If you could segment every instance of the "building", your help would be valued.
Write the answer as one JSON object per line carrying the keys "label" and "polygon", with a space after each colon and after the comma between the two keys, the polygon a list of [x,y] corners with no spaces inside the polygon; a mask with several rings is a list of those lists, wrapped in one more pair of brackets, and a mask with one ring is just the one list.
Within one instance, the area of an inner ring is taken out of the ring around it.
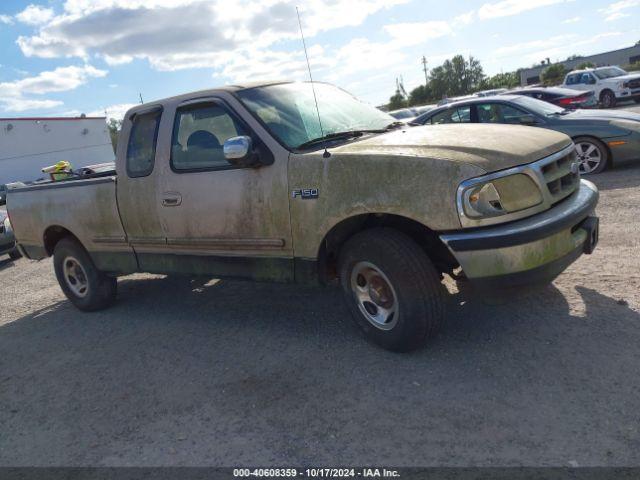
{"label": "building", "polygon": [[[612,65],[625,66],[640,61],[640,44],[635,46],[602,53],[559,62],[558,63],[563,64],[568,71],[574,69],[579,65],[585,62],[590,62],[597,66],[605,66]],[[540,83],[542,73],[549,65],[543,65],[535,67],[520,70],[520,77],[522,86],[530,85]]]}
{"label": "building", "polygon": [[64,160],[69,161],[74,169],[90,165],[114,161],[114,153],[105,117],[80,117],[0,118],[0,185],[17,181],[31,181],[48,177],[41,172],[42,168]]}

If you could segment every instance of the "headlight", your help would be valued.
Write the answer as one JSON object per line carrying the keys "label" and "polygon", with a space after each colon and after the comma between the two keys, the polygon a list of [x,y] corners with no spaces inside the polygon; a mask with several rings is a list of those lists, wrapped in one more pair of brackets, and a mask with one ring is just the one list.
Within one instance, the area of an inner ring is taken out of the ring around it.
{"label": "headlight", "polygon": [[512,174],[485,181],[481,178],[463,183],[458,192],[459,197],[458,202],[461,216],[477,220],[490,218],[499,216],[533,207],[542,203],[543,199],[542,193],[531,177],[525,174]]}

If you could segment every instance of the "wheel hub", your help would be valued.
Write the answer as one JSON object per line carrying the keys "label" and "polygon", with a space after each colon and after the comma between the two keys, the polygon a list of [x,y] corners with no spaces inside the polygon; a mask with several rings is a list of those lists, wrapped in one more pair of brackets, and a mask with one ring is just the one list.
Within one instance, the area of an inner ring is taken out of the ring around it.
{"label": "wheel hub", "polygon": [[377,328],[384,330],[389,330],[397,323],[398,317],[398,305],[397,296],[391,283],[384,273],[376,266],[369,262],[359,262],[353,267],[351,278],[351,288],[360,311],[369,322]]}
{"label": "wheel hub", "polygon": [[602,154],[599,148],[595,145],[589,142],[580,142],[575,145],[576,155],[579,161],[579,169],[580,173],[589,173],[595,170],[599,166],[602,159]]}
{"label": "wheel hub", "polygon": [[65,282],[72,293],[78,297],[83,298],[89,293],[89,286],[86,273],[83,267],[77,259],[73,257],[67,257],[63,263],[63,273]]}

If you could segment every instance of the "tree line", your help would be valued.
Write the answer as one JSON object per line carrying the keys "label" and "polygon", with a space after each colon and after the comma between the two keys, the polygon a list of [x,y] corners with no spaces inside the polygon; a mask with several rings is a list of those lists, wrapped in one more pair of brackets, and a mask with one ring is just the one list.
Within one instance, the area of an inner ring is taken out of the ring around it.
{"label": "tree line", "polygon": [[[501,73],[491,76],[485,75],[480,61],[472,56],[466,58],[461,55],[456,55],[439,66],[432,69],[428,75],[426,84],[417,87],[407,93],[401,82],[397,83],[395,94],[390,97],[387,109],[391,110],[440,102],[444,98],[468,95],[478,91],[501,88],[513,88],[520,85],[520,69],[511,72]],[[541,74],[541,83],[548,86],[561,84],[568,71],[561,62],[553,64],[547,59],[545,64],[549,65]],[[576,69],[596,67],[590,62],[582,62]],[[635,70],[640,68],[640,64],[625,66],[627,70]],[[581,57],[573,56],[567,60]]]}

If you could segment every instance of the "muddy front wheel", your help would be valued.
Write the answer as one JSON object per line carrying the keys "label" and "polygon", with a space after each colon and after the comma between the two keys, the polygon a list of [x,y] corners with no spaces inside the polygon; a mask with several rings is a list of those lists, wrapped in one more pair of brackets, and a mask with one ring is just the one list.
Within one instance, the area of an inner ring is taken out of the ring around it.
{"label": "muddy front wheel", "polygon": [[340,278],[345,299],[354,319],[367,338],[386,349],[394,351],[411,351],[421,346],[436,333],[444,317],[445,295],[439,276],[428,257],[412,239],[400,232],[385,228],[376,228],[359,233],[350,239],[344,246],[341,252],[339,262]]}

